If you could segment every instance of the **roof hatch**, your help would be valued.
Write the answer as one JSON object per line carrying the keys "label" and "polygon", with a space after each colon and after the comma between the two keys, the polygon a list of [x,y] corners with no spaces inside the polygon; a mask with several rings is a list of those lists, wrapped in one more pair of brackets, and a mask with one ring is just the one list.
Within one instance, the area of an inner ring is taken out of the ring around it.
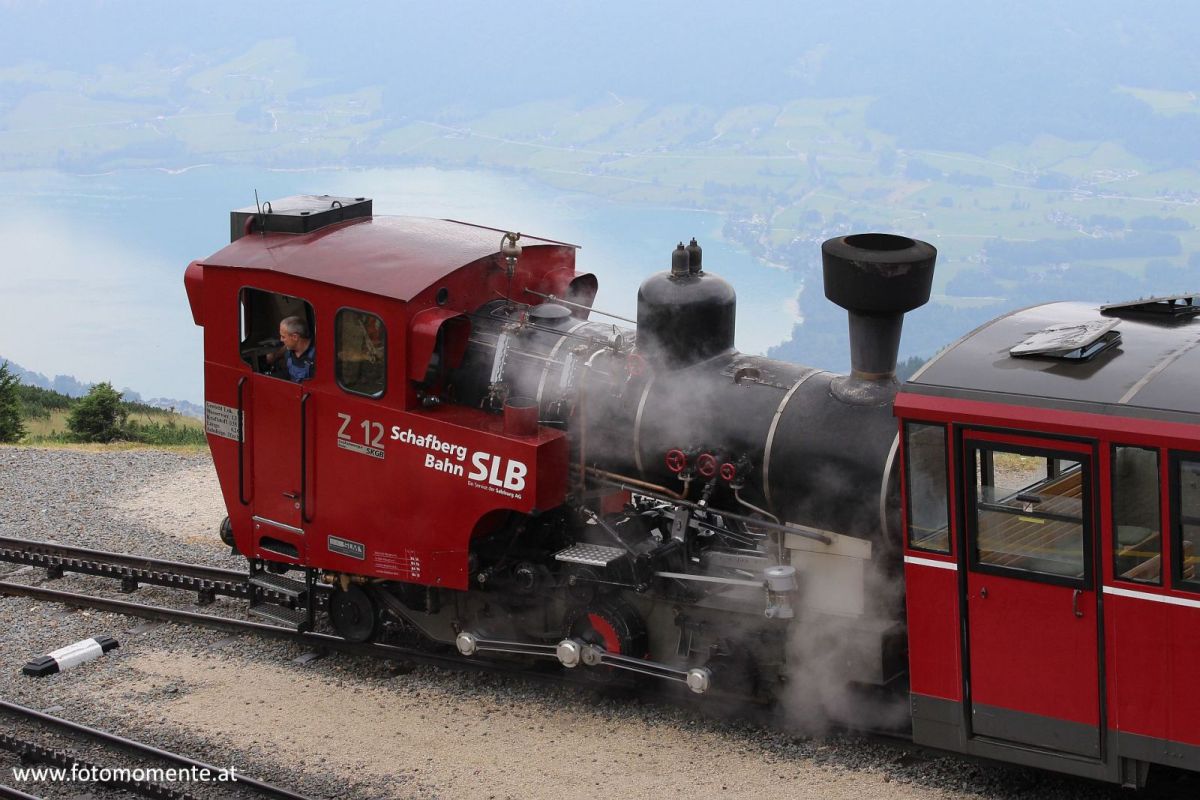
{"label": "roof hatch", "polygon": [[1107,316],[1125,317],[1130,316],[1147,317],[1168,320],[1185,319],[1200,314],[1199,296],[1191,294],[1180,294],[1168,296],[1147,298],[1129,302],[1105,305],[1100,307],[1101,313]]}
{"label": "roof hatch", "polygon": [[1089,360],[1101,352],[1119,344],[1122,335],[1115,329],[1121,320],[1110,319],[1054,325],[1037,332],[1009,350],[1012,357],[1033,357],[1050,358],[1081,362]]}
{"label": "roof hatch", "polygon": [[253,206],[231,211],[231,243],[249,233],[272,232],[302,234],[311,232],[331,224],[372,215],[372,199],[363,197],[341,197],[326,195],[293,195],[285,198],[264,202],[259,206]]}

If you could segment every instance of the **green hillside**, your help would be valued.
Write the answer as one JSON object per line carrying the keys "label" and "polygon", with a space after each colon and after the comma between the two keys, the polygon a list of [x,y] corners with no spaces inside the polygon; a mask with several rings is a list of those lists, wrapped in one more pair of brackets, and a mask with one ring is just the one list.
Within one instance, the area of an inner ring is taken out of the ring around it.
{"label": "green hillside", "polygon": [[[173,412],[138,403],[122,402],[120,408],[126,416],[120,433],[114,444],[126,446],[139,445],[160,447],[207,448],[202,421]],[[79,443],[81,438],[71,433],[68,423],[71,414],[84,398],[72,398],[52,390],[21,384],[16,388],[26,434],[18,444],[66,444]]]}

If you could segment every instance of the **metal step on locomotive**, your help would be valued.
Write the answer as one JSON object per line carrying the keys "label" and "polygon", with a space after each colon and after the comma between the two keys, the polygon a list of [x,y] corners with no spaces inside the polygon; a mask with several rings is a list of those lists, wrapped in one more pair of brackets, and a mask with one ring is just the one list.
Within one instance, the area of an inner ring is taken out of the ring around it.
{"label": "metal step on locomotive", "polygon": [[[485,655],[674,681],[701,695],[714,689],[775,699],[829,680],[887,690],[910,702],[913,736],[941,747],[1138,785],[1149,762],[1200,767],[1200,724],[1148,719],[1124,729],[1117,669],[1154,669],[1136,658],[1109,665],[1120,637],[1105,600],[1156,605],[1154,613],[1200,606],[1191,598],[1192,478],[1172,483],[1166,467],[1195,475],[1186,442],[1200,442],[1196,400],[1140,410],[1138,401],[1110,402],[1097,375],[1130,386],[1178,378],[1196,337],[1190,299],[1166,299],[1172,314],[1081,307],[1010,314],[948,349],[902,391],[894,375],[903,315],[929,299],[936,252],[927,242],[877,232],[830,239],[822,246],[826,297],[848,310],[852,371],[846,376],[736,351],[734,289],[705,267],[699,244],[677,246],[666,269],[638,289],[636,324],[594,308],[596,276],[577,271],[574,245],[456,221],[376,216],[369,198],[299,196],[232,212],[230,245],[186,269],[185,282],[194,320],[204,329],[206,429],[229,517],[221,535],[249,560],[251,585],[285,605],[252,598],[251,612],[300,629],[315,624],[314,587],[329,586],[328,621],[345,638],[361,642],[398,623],[469,658]],[[1114,462],[1145,466],[1119,447],[1154,450],[1163,474],[1118,488]],[[311,374],[290,372],[278,337],[283,325],[304,343]],[[1138,342],[1138,358],[1121,357],[1115,325]],[[1162,510],[1153,523],[1136,520],[1118,502]],[[1053,638],[1077,643],[1070,665],[1053,652]],[[1046,650],[1001,653],[1023,634]],[[1048,678],[1046,689],[1030,693],[1030,674]],[[1005,683],[1009,660],[1028,672]],[[1055,321],[1085,329],[1072,340]],[[1124,593],[1097,586],[1134,580]],[[1022,342],[1044,327],[1042,346]]]}

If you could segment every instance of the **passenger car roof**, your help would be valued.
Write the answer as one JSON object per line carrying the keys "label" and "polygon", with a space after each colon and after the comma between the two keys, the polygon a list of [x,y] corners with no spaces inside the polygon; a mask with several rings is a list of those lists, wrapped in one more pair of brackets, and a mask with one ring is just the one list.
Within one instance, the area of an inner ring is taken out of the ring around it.
{"label": "passenger car roof", "polygon": [[1167,320],[1125,315],[1110,318],[1119,320],[1120,343],[1087,361],[1076,362],[1049,357],[1013,357],[1008,351],[1040,331],[1058,325],[1082,324],[1107,319],[1096,305],[1063,302],[1037,306],[1010,313],[985,324],[937,355],[902,388],[905,393],[947,396],[1136,416],[1178,418],[1182,415],[1197,415],[1189,422],[1200,422],[1200,318]]}

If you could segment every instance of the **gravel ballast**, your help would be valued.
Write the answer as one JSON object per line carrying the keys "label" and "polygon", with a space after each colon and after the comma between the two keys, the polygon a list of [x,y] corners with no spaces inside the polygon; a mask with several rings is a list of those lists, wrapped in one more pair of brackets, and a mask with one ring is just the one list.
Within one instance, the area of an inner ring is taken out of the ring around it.
{"label": "gravel ballast", "polygon": [[[522,798],[685,796],[871,800],[875,798],[1127,798],[1118,788],[1032,770],[979,763],[872,738],[844,735],[808,736],[705,715],[701,698],[689,706],[638,702],[507,676],[451,671],[334,654],[309,660],[306,646],[86,611],[14,597],[0,597],[0,698],[53,713],[279,784],[315,797]],[[215,536],[225,509],[209,457],[151,450],[98,452],[0,446],[0,533],[234,569],[245,567]],[[33,679],[19,673],[24,662],[37,655],[100,633],[117,637],[121,647],[101,658],[49,678]],[[117,597],[117,582],[69,574],[47,586]],[[194,594],[143,587],[131,599],[193,609]],[[90,787],[15,786],[33,794],[55,797],[85,796]],[[0,564],[3,580],[44,582],[45,571]],[[241,602],[222,598],[209,612],[243,617]],[[0,755],[0,784],[13,785],[13,759]],[[1175,785],[1144,796],[1179,796]]]}

